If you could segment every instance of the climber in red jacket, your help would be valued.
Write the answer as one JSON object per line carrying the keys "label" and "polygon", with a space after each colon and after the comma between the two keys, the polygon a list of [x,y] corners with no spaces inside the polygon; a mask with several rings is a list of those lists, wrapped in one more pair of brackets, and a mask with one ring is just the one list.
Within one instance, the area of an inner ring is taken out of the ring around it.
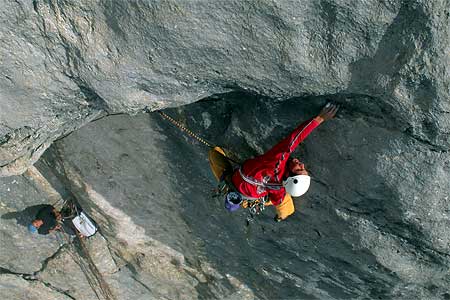
{"label": "climber in red jacket", "polygon": [[[291,196],[298,197],[306,193],[309,188],[310,182],[310,178],[304,164],[297,158],[290,158],[290,155],[303,140],[318,126],[323,122],[333,118],[336,114],[339,108],[337,105],[329,103],[321,110],[318,116],[307,121],[301,124],[284,139],[263,155],[245,161],[233,174],[231,178],[233,184],[237,191],[245,198],[261,198],[268,196],[270,201],[266,201],[266,205],[275,205],[277,212],[276,221],[280,221],[285,219],[295,211]],[[229,202],[226,206],[228,210],[232,211],[238,208],[239,204]]]}

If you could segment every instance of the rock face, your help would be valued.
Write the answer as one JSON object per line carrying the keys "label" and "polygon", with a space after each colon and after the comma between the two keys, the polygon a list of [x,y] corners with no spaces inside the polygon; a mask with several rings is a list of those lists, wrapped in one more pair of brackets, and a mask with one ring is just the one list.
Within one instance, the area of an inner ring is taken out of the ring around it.
{"label": "rock face", "polygon": [[283,99],[301,95],[362,94],[371,97],[383,107],[392,111],[398,122],[399,129],[407,131],[413,136],[431,143],[440,149],[449,149],[449,117],[449,21],[448,0],[428,1],[366,1],[359,3],[347,1],[181,1],[20,1],[5,1],[1,6],[0,56],[1,115],[0,133],[2,137],[1,156],[2,175],[22,173],[30,162],[34,162],[54,139],[88,122],[102,113],[135,112],[147,106],[151,109],[182,105],[222,91],[246,89],[253,92]]}
{"label": "rock face", "polygon": [[25,226],[29,224],[38,211],[41,204],[47,203],[47,198],[45,194],[38,191],[25,175],[5,178],[2,178],[0,188],[0,205],[1,215],[0,223],[1,245],[0,256],[1,264],[0,268],[9,270],[15,273],[25,273],[29,274],[39,270],[47,257],[51,256],[57,251],[59,244],[56,236],[48,236],[41,238],[30,236]]}
{"label": "rock face", "polygon": [[[307,196],[296,200],[297,213],[282,224],[273,223],[273,211],[268,210],[249,227],[245,226],[246,211],[230,215],[224,211],[222,201],[211,197],[214,181],[208,169],[207,149],[184,135],[158,115],[114,116],[88,125],[59,142],[43,157],[47,162],[64,161],[65,172],[83,205],[109,230],[107,239],[114,244],[126,244],[131,256],[136,257],[136,244],[147,244],[149,236],[181,252],[194,267],[208,262],[219,274],[230,274],[253,290],[258,298],[328,298],[351,299],[360,297],[379,298],[448,298],[450,234],[448,227],[449,156],[442,152],[430,151],[428,146],[395,129],[391,120],[365,97],[355,98],[334,98],[344,106],[337,119],[323,125],[307,139],[298,153],[306,163],[313,176],[313,185]],[[239,151],[237,156],[244,158],[263,152],[302,120],[308,119],[325,102],[323,97],[273,102],[269,99],[239,93],[218,96],[214,99],[166,112],[196,132],[202,132],[206,139]],[[139,245],[139,253],[148,253],[149,249]]]}
{"label": "rock face", "polygon": [[47,287],[43,284],[38,282],[30,282],[19,278],[13,275],[5,274],[0,274],[0,286],[2,290],[2,294],[1,295],[3,299],[24,299],[37,300],[41,299],[58,300],[68,300],[73,298],[62,294]]}
{"label": "rock face", "polygon": [[[7,298],[20,298],[25,288],[33,298],[107,299],[109,292],[119,299],[302,298],[337,299],[361,298],[450,299],[450,198],[450,4],[448,0],[422,1],[157,1],[4,1],[0,8],[0,175],[5,176],[0,182],[0,284]],[[267,211],[249,227],[244,226],[245,211],[230,215],[223,210],[221,200],[210,198],[214,182],[209,172],[205,148],[183,135],[156,114],[139,114],[145,107],[151,111],[174,106],[166,112],[207,139],[233,150],[242,160],[264,152],[300,122],[315,115],[328,98],[343,106],[336,119],[319,127],[300,148],[297,154],[304,160],[314,179],[310,193],[296,201],[297,213],[284,223],[273,224],[271,211]],[[109,291],[94,287],[72,256],[70,246],[56,236],[30,238],[25,228],[38,204],[54,201],[28,173],[21,174],[42,156],[36,167],[63,197],[75,197],[100,225],[101,233],[86,243]],[[78,128],[107,114],[132,114],[108,117]],[[52,142],[73,132],[46,151]],[[203,102],[181,107],[207,97]]]}

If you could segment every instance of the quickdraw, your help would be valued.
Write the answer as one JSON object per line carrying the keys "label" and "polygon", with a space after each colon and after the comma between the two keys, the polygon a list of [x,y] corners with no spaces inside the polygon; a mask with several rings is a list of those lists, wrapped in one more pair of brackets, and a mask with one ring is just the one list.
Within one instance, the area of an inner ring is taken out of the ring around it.
{"label": "quickdraw", "polygon": [[[258,198],[250,198],[243,196],[243,200],[240,205],[244,209],[248,209],[249,213],[247,217],[247,226],[253,220],[255,216],[259,215],[261,213],[265,210],[266,204],[270,200],[266,197]],[[227,196],[228,193],[233,192],[237,192],[233,186],[232,186],[224,180],[222,180],[218,185],[217,189],[215,189],[215,194],[212,196],[222,199]]]}

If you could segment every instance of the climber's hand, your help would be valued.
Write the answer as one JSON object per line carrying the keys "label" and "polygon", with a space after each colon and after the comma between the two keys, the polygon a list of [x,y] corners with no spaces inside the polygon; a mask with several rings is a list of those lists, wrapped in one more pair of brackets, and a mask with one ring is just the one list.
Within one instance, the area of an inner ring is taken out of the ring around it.
{"label": "climber's hand", "polygon": [[331,102],[327,103],[316,118],[317,121],[321,122],[329,120],[333,118],[336,114],[339,109],[339,107],[337,104],[329,103]]}

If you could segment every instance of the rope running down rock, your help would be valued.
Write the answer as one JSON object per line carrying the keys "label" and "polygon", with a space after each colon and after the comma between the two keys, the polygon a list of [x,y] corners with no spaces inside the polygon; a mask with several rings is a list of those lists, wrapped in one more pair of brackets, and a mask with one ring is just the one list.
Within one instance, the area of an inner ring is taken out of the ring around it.
{"label": "rope running down rock", "polygon": [[162,111],[158,111],[158,112],[162,117],[170,122],[184,132],[198,141],[208,147],[213,148],[212,144],[200,137],[189,129],[184,126],[179,122],[174,119],[163,112]]}

